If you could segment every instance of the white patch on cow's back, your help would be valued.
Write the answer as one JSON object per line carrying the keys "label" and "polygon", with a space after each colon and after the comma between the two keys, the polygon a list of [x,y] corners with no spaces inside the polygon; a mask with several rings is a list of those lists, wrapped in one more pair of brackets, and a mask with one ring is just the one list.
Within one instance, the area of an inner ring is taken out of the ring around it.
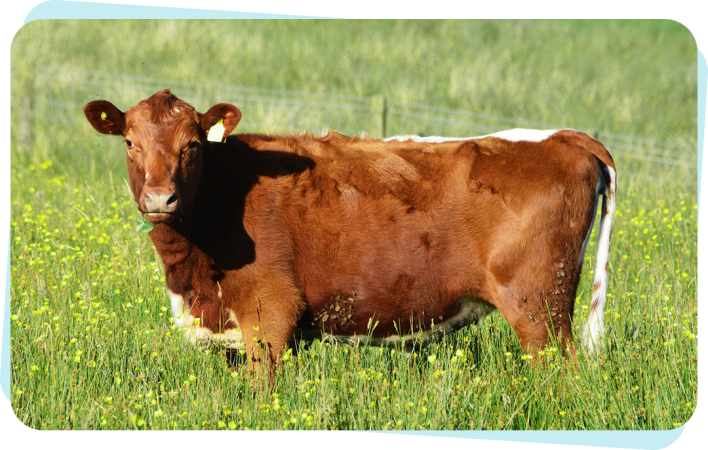
{"label": "white patch on cow's back", "polygon": [[410,344],[417,343],[423,343],[432,339],[436,339],[453,332],[473,323],[477,323],[495,309],[494,306],[480,299],[467,297],[464,297],[459,300],[460,306],[460,310],[457,314],[438,324],[434,324],[430,329],[402,336],[396,335],[383,338],[378,338],[367,336],[342,336],[325,334],[323,338],[327,340],[346,343],[354,345],[358,344],[387,347],[405,347]]}
{"label": "white patch on cow's back", "polygon": [[201,319],[192,316],[190,302],[194,294],[193,291],[189,291],[185,296],[180,295],[168,290],[171,302],[174,323],[177,327],[185,332],[185,336],[189,342],[204,348],[215,345],[218,346],[224,346],[231,349],[243,349],[245,346],[235,313],[231,310],[225,307],[225,311],[229,314],[229,318],[226,324],[232,324],[236,327],[227,329],[219,333],[215,333],[207,328],[200,325]]}
{"label": "white patch on cow's back", "polygon": [[463,138],[434,136],[422,137],[412,135],[404,136],[395,136],[384,139],[385,143],[395,140],[401,142],[411,141],[425,143],[439,143],[483,139],[489,137],[494,137],[506,140],[512,142],[526,141],[531,142],[540,142],[547,139],[560,130],[555,129],[549,130],[521,129],[516,128],[482,136],[468,137]]}
{"label": "white patch on cow's back", "polygon": [[539,142],[544,141],[560,130],[546,130],[524,129],[512,129],[510,130],[503,131],[486,136],[489,137],[495,137],[509,141],[516,142],[520,141]]}

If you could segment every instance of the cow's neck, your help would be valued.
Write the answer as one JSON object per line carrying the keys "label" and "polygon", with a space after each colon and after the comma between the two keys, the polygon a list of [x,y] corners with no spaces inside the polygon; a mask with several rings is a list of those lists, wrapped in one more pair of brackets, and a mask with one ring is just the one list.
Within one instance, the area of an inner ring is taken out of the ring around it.
{"label": "cow's neck", "polygon": [[156,249],[162,258],[165,267],[180,263],[184,260],[189,258],[193,253],[194,244],[190,241],[189,236],[185,229],[180,229],[182,227],[165,224],[156,224],[154,228],[149,234]]}
{"label": "cow's neck", "polygon": [[[224,264],[222,253],[230,254],[232,259],[239,249],[224,252],[224,248],[227,244],[223,238],[224,226],[231,221],[231,217],[224,215],[224,211],[217,209],[211,201],[219,196],[214,191],[214,183],[208,183],[207,177],[223,179],[223,175],[216,173],[218,168],[239,166],[231,161],[224,161],[212,152],[204,161],[204,175],[190,206],[190,210],[184,212],[169,224],[157,224],[149,234],[157,251],[160,255],[165,269],[166,281],[169,289],[176,293],[196,289],[201,280],[221,280],[224,276],[223,270],[231,268],[229,264]],[[233,233],[237,233],[239,226],[225,227]]]}
{"label": "cow's neck", "polygon": [[156,224],[154,228],[149,234],[155,247],[163,262],[167,285],[170,290],[182,295],[191,290],[197,289],[197,280],[214,279],[219,279],[219,270],[215,268],[212,260],[194,241],[192,237],[193,232],[191,224],[183,218],[180,222],[178,218],[173,224]]}

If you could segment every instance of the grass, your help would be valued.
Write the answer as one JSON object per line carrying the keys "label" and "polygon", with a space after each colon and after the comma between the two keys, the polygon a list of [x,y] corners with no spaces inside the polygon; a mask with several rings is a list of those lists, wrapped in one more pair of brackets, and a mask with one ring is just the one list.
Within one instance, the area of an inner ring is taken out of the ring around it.
{"label": "grass", "polygon": [[[659,203],[640,214],[631,214],[646,202],[630,196],[619,209],[613,249],[612,286],[606,318],[610,350],[598,361],[581,359],[578,372],[556,353],[533,356],[549,361],[533,367],[524,357],[508,324],[497,315],[413,356],[381,349],[343,347],[320,343],[291,357],[279,375],[274,397],[253,388],[246,373],[231,373],[222,356],[191,349],[171,323],[161,270],[148,237],[136,232],[132,201],[123,190],[112,204],[97,203],[81,187],[61,194],[68,200],[66,214],[58,210],[35,212],[30,203],[13,205],[13,286],[12,324],[13,406],[19,418],[31,427],[48,429],[121,428],[219,428],[219,421],[242,428],[368,428],[517,429],[662,429],[687,421],[696,403],[696,363],[695,247],[685,246],[684,236],[696,242],[694,204],[678,201],[675,210]],[[587,279],[579,297],[578,317],[582,322],[589,298]],[[34,194],[55,190],[48,175],[36,186]]]}
{"label": "grass", "polygon": [[[697,394],[697,302],[696,298],[697,204],[695,168],[657,164],[637,159],[612,147],[619,173],[618,206],[611,250],[606,351],[597,359],[581,353],[576,367],[555,349],[525,356],[512,330],[499,314],[412,354],[377,348],[342,346],[317,341],[288,355],[272,393],[262,389],[245,371],[231,371],[219,349],[204,352],[190,346],[171,322],[162,269],[148,236],[136,232],[136,208],[125,184],[125,161],[119,141],[96,134],[81,115],[81,106],[99,95],[125,107],[150,94],[141,82],[83,86],[34,76],[40,69],[63,68],[194,82],[209,89],[194,93],[194,104],[202,111],[220,99],[216,84],[229,84],[346,95],[384,95],[393,102],[414,102],[696,145],[696,47],[686,29],[669,21],[545,21],[535,22],[319,21],[302,28],[300,21],[205,22],[38,21],[24,27],[13,42],[11,365],[12,407],[20,420],[36,429],[668,429],[684,424],[695,410]],[[274,106],[253,101],[245,106],[241,130],[345,129],[366,130],[366,117],[352,126],[353,117],[319,114],[320,108]],[[587,316],[596,243],[591,241],[576,307],[576,337]],[[23,139],[21,117],[26,113],[28,85],[34,89],[32,140]],[[394,116],[392,132],[416,133],[428,123]],[[52,35],[52,50],[33,43]]]}

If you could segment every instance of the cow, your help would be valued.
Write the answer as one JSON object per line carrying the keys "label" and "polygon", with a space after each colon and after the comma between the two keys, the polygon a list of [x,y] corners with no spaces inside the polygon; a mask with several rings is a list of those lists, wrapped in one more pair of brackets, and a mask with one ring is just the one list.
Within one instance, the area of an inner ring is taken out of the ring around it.
{"label": "cow", "polygon": [[583,333],[589,351],[598,351],[602,339],[610,240],[616,193],[616,170],[611,155],[598,140],[575,130],[510,130],[479,137],[459,138],[400,136],[384,139],[345,136],[333,131],[295,135],[231,134],[242,117],[239,108],[222,102],[201,113],[166,89],[123,112],[106,100],[92,101],[84,106],[85,117],[99,133],[124,137],[129,183],[140,214],[155,226],[148,234],[163,262],[174,322],[194,344],[240,349],[252,370],[267,366],[272,373],[294,336],[321,336],[340,341],[404,347],[451,332],[478,321],[496,308],[510,324],[525,352],[533,352],[556,342],[575,357],[571,320],[586,247],[602,196],[601,215],[591,308]]}

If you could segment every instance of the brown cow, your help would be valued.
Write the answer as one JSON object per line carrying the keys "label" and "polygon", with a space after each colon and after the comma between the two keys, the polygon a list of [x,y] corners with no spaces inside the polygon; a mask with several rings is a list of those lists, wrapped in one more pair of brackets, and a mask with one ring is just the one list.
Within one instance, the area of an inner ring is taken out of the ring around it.
{"label": "brown cow", "polygon": [[591,351],[602,335],[609,245],[615,201],[616,173],[612,158],[602,144],[585,134],[571,130],[512,130],[482,137],[460,139],[412,136],[381,139],[347,137],[331,131],[319,136],[230,135],[242,116],[237,107],[219,103],[203,115],[165,89],[123,113],[108,101],[93,101],[84,107],[85,116],[98,132],[125,136],[130,186],[141,213],[155,226],[149,234],[164,264],[174,320],[193,342],[204,344],[220,341],[231,348],[245,348],[253,369],[259,361],[276,362],[295,333],[332,335],[335,339],[407,346],[418,338],[434,337],[476,322],[496,307],[509,322],[526,350],[546,347],[551,332],[574,354],[571,323],[584,254],[601,194],[604,198],[591,311],[584,335]]}

